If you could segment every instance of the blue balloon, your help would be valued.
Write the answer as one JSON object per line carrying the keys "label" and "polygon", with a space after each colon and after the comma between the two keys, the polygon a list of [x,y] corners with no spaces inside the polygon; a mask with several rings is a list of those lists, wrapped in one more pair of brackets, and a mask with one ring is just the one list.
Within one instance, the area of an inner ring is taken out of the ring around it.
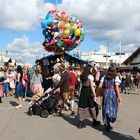
{"label": "blue balloon", "polygon": [[58,28],[54,27],[56,28],[53,28],[54,33],[55,32],[58,32],[59,31]]}
{"label": "blue balloon", "polygon": [[45,17],[46,21],[47,20],[51,18],[52,19],[53,18],[52,14],[48,13]]}
{"label": "blue balloon", "polygon": [[41,22],[41,26],[43,30],[47,28],[48,26],[49,25],[53,23],[53,19],[52,14],[47,14],[47,15],[43,21]]}
{"label": "blue balloon", "polygon": [[45,24],[43,23],[45,22],[41,22],[41,26],[44,31],[46,28]]}
{"label": "blue balloon", "polygon": [[44,34],[45,38],[48,38],[49,36],[48,32],[46,31]]}

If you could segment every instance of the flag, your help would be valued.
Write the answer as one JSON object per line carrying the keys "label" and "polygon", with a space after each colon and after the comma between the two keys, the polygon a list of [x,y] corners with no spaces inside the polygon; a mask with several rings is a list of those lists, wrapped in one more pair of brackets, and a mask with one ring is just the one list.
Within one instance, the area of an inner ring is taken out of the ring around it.
{"label": "flag", "polygon": [[46,4],[47,2],[50,3],[57,4],[55,3],[59,4],[62,3],[62,0],[45,0]]}

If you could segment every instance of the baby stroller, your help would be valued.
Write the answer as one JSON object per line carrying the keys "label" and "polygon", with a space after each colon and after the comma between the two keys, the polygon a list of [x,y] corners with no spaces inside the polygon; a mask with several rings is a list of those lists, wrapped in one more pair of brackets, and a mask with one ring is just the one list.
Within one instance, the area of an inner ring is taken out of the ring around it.
{"label": "baby stroller", "polygon": [[29,108],[27,114],[31,116],[34,115],[39,115],[40,117],[47,118],[49,114],[52,114],[56,106],[58,97],[58,94],[56,93],[48,92],[50,93],[45,92],[44,94],[45,95],[41,97],[41,98],[34,102],[34,104],[30,107]]}

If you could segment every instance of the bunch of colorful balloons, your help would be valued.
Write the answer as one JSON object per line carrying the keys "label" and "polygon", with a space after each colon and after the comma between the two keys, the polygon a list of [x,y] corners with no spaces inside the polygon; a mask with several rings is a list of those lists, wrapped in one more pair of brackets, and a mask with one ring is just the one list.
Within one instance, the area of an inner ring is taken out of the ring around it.
{"label": "bunch of colorful balloons", "polygon": [[44,20],[41,22],[41,26],[43,30],[43,32],[42,32],[45,38],[45,40],[42,45],[44,46],[45,50],[49,52],[62,53],[66,51],[69,51],[73,49],[81,43],[84,39],[85,32],[84,31],[82,27],[83,25],[81,21],[74,15],[73,15],[69,17],[65,12],[61,12],[57,10],[50,10],[47,15],[46,15]]}

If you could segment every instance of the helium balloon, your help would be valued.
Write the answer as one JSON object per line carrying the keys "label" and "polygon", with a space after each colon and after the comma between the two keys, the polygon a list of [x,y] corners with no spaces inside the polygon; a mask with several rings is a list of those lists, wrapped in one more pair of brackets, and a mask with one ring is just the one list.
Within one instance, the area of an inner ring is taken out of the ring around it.
{"label": "helium balloon", "polygon": [[69,38],[67,39],[63,39],[64,43],[68,44],[72,44],[72,40]]}
{"label": "helium balloon", "polygon": [[80,28],[82,27],[82,23],[79,19],[76,23],[77,27]]}
{"label": "helium balloon", "polygon": [[71,30],[75,31],[77,29],[77,25],[73,25],[71,29]]}
{"label": "helium balloon", "polygon": [[74,14],[70,19],[70,23],[72,23],[76,22],[77,18]]}
{"label": "helium balloon", "polygon": [[73,49],[79,45],[84,39],[85,33],[84,33],[82,21],[78,19],[76,15],[69,16],[66,12],[62,12],[57,10],[50,10],[47,14],[44,19],[41,23],[42,33],[45,39],[43,43],[41,44],[43,45],[45,50],[50,52],[54,52],[60,54],[64,53],[65,51],[69,51]]}
{"label": "helium balloon", "polygon": [[74,32],[75,36],[80,36],[81,30],[80,29],[76,29],[75,34]]}
{"label": "helium balloon", "polygon": [[68,30],[64,30],[64,32],[62,34],[62,38],[68,38],[70,33],[70,30],[66,29]]}
{"label": "helium balloon", "polygon": [[70,29],[71,27],[70,23],[67,23],[64,25],[64,29]]}

